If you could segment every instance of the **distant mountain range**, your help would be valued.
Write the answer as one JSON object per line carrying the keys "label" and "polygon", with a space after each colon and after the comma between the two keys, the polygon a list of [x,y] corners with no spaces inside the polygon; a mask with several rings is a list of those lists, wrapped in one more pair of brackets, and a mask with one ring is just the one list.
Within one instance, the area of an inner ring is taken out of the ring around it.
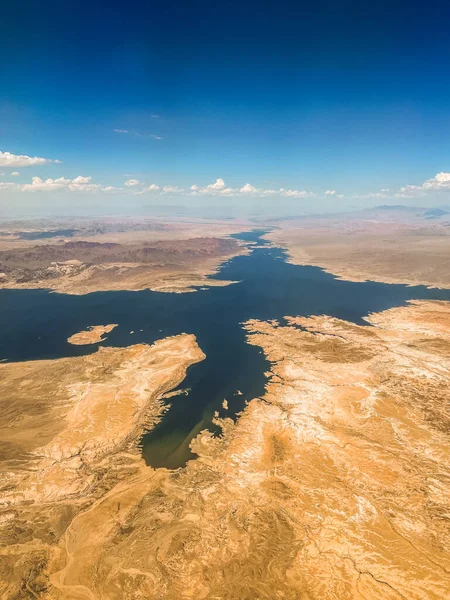
{"label": "distant mountain range", "polygon": [[446,215],[450,215],[450,211],[439,208],[425,209],[426,208],[411,207],[405,205],[398,204],[394,205],[380,205],[376,206],[372,209],[366,209],[369,211],[383,211],[413,213],[424,218],[429,219],[438,219]]}

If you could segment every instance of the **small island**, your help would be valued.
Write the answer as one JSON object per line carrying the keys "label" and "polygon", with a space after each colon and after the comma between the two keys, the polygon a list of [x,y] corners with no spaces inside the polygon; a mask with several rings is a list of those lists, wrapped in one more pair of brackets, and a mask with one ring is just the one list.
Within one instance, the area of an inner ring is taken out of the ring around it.
{"label": "small island", "polygon": [[76,333],[68,338],[67,340],[70,344],[77,345],[84,345],[97,343],[105,340],[106,338],[105,334],[110,333],[118,324],[109,324],[107,325],[100,325],[92,326],[87,330]]}

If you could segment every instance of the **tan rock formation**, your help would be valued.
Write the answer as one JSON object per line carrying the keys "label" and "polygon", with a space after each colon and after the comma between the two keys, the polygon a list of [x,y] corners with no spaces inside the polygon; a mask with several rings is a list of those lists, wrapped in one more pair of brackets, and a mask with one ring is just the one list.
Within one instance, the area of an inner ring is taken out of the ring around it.
{"label": "tan rock formation", "polygon": [[100,342],[106,340],[106,334],[110,333],[114,328],[118,326],[117,324],[109,324],[107,325],[101,325],[91,326],[88,330],[79,332],[72,335],[67,340],[70,344],[77,345],[86,345]]}
{"label": "tan rock formation", "polygon": [[[250,343],[261,346],[273,365],[265,397],[251,401],[235,425],[231,419],[217,419],[224,432],[218,437],[204,430],[191,444],[199,458],[177,472],[147,468],[135,449],[137,422],[128,410],[116,421],[120,406],[136,405],[155,422],[161,409],[158,402],[149,404],[148,386],[156,394],[150,366],[160,373],[158,392],[174,386],[173,374],[179,380],[186,365],[202,357],[189,336],[162,341],[152,363],[147,361],[153,351],[135,347],[127,349],[102,349],[94,356],[63,361],[84,361],[80,381],[61,378],[65,399],[57,409],[71,419],[46,420],[29,395],[34,363],[0,366],[8,376],[11,403],[6,441],[15,459],[9,463],[11,483],[2,493],[8,504],[0,515],[9,544],[3,548],[0,563],[7,597],[66,598],[84,600],[137,598],[169,600],[243,600],[283,598],[289,600],[447,600],[450,596],[450,416],[448,412],[450,367],[450,308],[449,303],[419,302],[368,317],[371,326],[363,327],[328,317],[287,318],[287,325],[251,321],[246,325]],[[88,409],[81,391],[88,389],[95,408],[100,384],[110,399],[119,392],[117,410]],[[128,353],[129,362],[112,368],[106,358]],[[135,354],[146,363],[128,379]],[[173,351],[183,339],[184,349],[175,368]],[[36,431],[33,448],[28,446],[27,426]],[[46,388],[35,388],[35,398],[47,398]],[[99,380],[86,371],[86,365],[102,374]],[[63,375],[65,362],[54,360]]]}

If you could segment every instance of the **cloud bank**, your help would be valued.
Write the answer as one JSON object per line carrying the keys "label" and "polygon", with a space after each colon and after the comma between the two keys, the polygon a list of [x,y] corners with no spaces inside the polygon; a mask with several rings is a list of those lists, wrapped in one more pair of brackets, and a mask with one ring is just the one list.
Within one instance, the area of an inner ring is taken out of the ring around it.
{"label": "cloud bank", "polygon": [[[162,196],[166,195],[218,197],[257,198],[326,199],[337,203],[344,198],[355,200],[396,200],[400,198],[416,198],[428,196],[432,198],[441,192],[450,192],[450,172],[443,171],[419,184],[408,184],[400,188],[383,188],[379,191],[360,194],[344,195],[333,189],[325,189],[321,193],[299,189],[288,189],[281,187],[277,189],[257,187],[248,182],[238,187],[227,186],[225,180],[219,177],[213,182],[206,185],[193,184],[185,188],[169,183],[163,184],[149,183],[133,178],[127,179],[121,187],[93,182],[92,177],[80,175],[74,178],[63,177],[43,179],[34,175],[29,183],[18,183],[14,181],[0,181],[0,191],[35,192],[53,192],[57,191],[95,193],[102,192],[119,192],[129,195],[157,194]],[[0,151],[0,167],[11,168],[37,166],[60,163],[60,161],[42,157],[23,155]],[[117,133],[143,137],[158,137],[153,134],[144,134],[124,129],[114,129]],[[19,171],[11,170],[9,176],[14,178],[20,175]],[[2,172],[0,178],[7,174]]]}
{"label": "cloud bank", "polygon": [[30,166],[43,165],[53,163],[59,163],[62,161],[38,157],[32,157],[25,155],[16,155],[12,153],[8,152],[4,152],[0,151],[0,167],[26,167]]}
{"label": "cloud bank", "polygon": [[280,188],[278,190],[272,189],[257,188],[249,183],[247,183],[240,188],[235,188],[227,187],[224,180],[222,178],[218,178],[214,183],[202,187],[197,185],[190,186],[190,194],[193,195],[201,194],[215,196],[213,195],[228,196],[258,196],[262,197],[267,196],[278,196],[304,198],[305,197],[312,197],[316,194],[303,190],[296,190]]}
{"label": "cloud bank", "polygon": [[397,197],[411,197],[425,195],[431,192],[435,192],[450,191],[450,172],[440,172],[432,178],[427,180],[422,185],[407,185],[401,188],[399,194],[398,192]]}
{"label": "cloud bank", "polygon": [[30,183],[20,184],[13,182],[0,182],[0,190],[9,190],[25,192],[51,192],[58,191],[81,192],[107,192],[116,191],[120,189],[113,186],[102,186],[101,184],[93,183],[91,177],[79,176],[72,179],[62,177],[55,179],[49,178],[45,180],[35,175]]}

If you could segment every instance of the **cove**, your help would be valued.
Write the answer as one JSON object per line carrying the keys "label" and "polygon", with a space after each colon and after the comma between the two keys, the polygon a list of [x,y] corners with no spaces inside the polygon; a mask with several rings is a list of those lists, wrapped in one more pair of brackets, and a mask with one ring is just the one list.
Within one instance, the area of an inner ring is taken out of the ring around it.
{"label": "cove", "polygon": [[78,231],[75,229],[57,229],[59,230],[37,231],[28,231],[18,232],[18,238],[26,240],[33,240],[46,239],[54,237],[71,237]]}
{"label": "cove", "polygon": [[[169,399],[170,407],[157,427],[142,437],[143,454],[147,463],[155,467],[179,468],[185,465],[187,460],[194,458],[189,448],[190,440],[202,429],[218,430],[212,423],[214,412],[234,418],[245,406],[246,401],[263,394],[266,381],[265,373],[270,367],[261,350],[246,343],[242,323],[250,318],[282,320],[284,316],[327,314],[359,324],[366,324],[363,318],[366,314],[405,304],[409,299],[427,299],[450,300],[450,290],[428,289],[424,286],[410,286],[367,282],[342,281],[316,267],[301,267],[286,262],[286,254],[282,249],[272,247],[262,239],[263,230],[233,236],[243,241],[257,243],[251,254],[228,260],[213,278],[239,282],[225,287],[203,288],[194,293],[172,294],[147,291],[135,292],[100,292],[79,296],[50,293],[46,290],[0,290],[0,359],[18,361],[82,355],[94,352],[98,345],[91,347],[73,346],[67,343],[67,337],[94,324],[119,323],[102,345],[125,346],[136,343],[151,343],[160,338],[185,332],[194,334],[207,359],[190,368],[181,386],[190,392]],[[222,402],[226,397],[229,407],[226,412],[222,407]]]}

